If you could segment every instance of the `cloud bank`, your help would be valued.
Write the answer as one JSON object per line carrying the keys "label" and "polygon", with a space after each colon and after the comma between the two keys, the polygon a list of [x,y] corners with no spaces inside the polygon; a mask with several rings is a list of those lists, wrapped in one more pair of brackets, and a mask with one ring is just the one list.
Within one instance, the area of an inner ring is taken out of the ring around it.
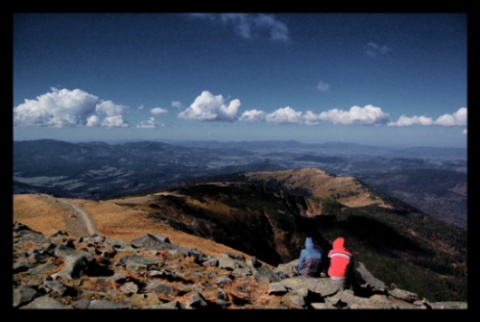
{"label": "cloud bank", "polygon": [[243,121],[264,121],[269,123],[286,124],[297,124],[313,126],[314,125],[318,125],[323,122],[335,124],[350,125],[371,125],[386,124],[388,121],[388,114],[384,113],[381,108],[370,105],[363,107],[353,106],[350,110],[346,111],[338,109],[332,109],[328,111],[317,114],[309,110],[305,112],[297,111],[288,106],[277,110],[271,113],[267,113],[257,110],[252,110],[244,112],[239,119]]}
{"label": "cloud bank", "polygon": [[[467,107],[462,107],[452,114],[444,114],[435,119],[427,116],[418,115],[410,116],[402,115],[395,121],[390,120],[389,115],[380,108],[369,104],[363,107],[353,106],[347,110],[336,108],[316,113],[310,110],[305,111],[298,111],[289,106],[279,108],[269,113],[259,109],[249,109],[239,115],[240,99],[234,99],[227,103],[222,95],[214,95],[206,90],[196,97],[190,106],[176,115],[179,119],[190,120],[224,122],[262,122],[276,124],[291,124],[311,126],[316,126],[327,123],[348,126],[352,125],[369,126],[377,126],[384,125],[394,127],[423,126],[443,126],[447,127],[460,126],[467,127]],[[14,126],[31,126],[60,127],[76,126],[117,128],[129,126],[122,116],[128,107],[116,104],[109,100],[103,100],[80,89],[69,90],[52,88],[49,92],[32,99],[25,99],[24,103],[14,107]],[[147,120],[139,123],[136,128],[156,128],[164,125],[157,123],[154,117],[168,113],[166,109],[159,107],[150,109],[151,117]],[[143,110],[143,106],[137,110]]]}
{"label": "cloud bank", "polygon": [[44,94],[39,96],[35,99],[25,99],[24,103],[14,107],[14,114],[13,116],[14,126],[38,126],[55,127],[78,126],[128,127],[128,125],[123,119],[122,113],[128,108],[126,106],[115,104],[109,100],[103,100],[93,95],[79,89],[69,90],[52,88],[50,92]]}
{"label": "cloud bank", "polygon": [[395,122],[388,123],[389,126],[413,126],[424,125],[453,126],[467,126],[467,107],[462,107],[452,114],[444,114],[439,117],[435,120],[430,117],[422,116],[414,116],[410,117],[403,115]]}

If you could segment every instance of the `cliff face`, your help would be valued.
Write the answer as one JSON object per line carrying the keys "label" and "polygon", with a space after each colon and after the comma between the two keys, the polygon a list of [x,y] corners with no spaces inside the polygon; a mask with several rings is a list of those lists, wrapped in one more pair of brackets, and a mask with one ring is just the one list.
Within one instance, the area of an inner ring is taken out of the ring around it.
{"label": "cliff face", "polygon": [[422,310],[449,309],[467,309],[467,302],[431,302],[426,299],[421,299],[414,293],[385,285],[370,274],[362,263],[355,269],[359,284],[352,290],[338,291],[328,277],[308,278],[294,275],[295,261],[273,267],[258,261],[253,256],[248,260],[240,253],[226,253],[219,256],[209,256],[195,249],[174,245],[165,236],[146,234],[130,241],[112,240],[97,234],[72,239],[65,231],[58,231],[48,237],[15,220],[13,224],[13,280],[12,307],[18,309],[177,309],[298,309],[418,309]]}

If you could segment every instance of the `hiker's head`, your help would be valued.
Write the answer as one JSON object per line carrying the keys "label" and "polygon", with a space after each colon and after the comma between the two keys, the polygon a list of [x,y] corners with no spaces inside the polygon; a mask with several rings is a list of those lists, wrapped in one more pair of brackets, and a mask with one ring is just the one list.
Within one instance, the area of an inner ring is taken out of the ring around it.
{"label": "hiker's head", "polygon": [[313,241],[311,237],[306,237],[305,243],[305,247],[309,248],[314,247],[314,245]]}
{"label": "hiker's head", "polygon": [[343,237],[339,237],[335,239],[332,245],[333,248],[336,249],[342,249],[344,248],[345,240]]}

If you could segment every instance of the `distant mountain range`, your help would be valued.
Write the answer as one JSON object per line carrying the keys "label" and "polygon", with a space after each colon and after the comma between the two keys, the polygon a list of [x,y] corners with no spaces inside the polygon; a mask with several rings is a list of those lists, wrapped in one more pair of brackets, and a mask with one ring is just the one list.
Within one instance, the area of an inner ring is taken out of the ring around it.
{"label": "distant mountain range", "polygon": [[338,176],[350,176],[378,191],[407,203],[440,220],[466,228],[467,222],[467,150],[460,148],[435,148],[431,147],[397,148],[368,146],[341,142],[333,142],[321,144],[304,144],[293,141],[230,142],[204,141],[153,142],[149,141],[110,144],[103,142],[72,143],[54,140],[34,140],[30,141],[13,141],[13,194],[44,193],[57,196],[97,200],[151,192],[198,183],[211,181],[215,177],[247,172],[270,171],[309,168],[317,168]]}

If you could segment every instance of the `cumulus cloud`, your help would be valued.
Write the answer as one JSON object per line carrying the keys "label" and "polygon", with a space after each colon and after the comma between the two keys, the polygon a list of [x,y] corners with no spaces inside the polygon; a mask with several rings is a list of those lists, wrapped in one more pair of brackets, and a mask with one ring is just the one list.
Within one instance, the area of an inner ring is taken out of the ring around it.
{"label": "cumulus cloud", "polygon": [[402,115],[396,122],[392,122],[388,123],[388,125],[393,126],[406,126],[425,125],[431,125],[434,123],[432,118],[424,116],[416,116],[408,117],[404,115]]}
{"label": "cumulus cloud", "polygon": [[239,118],[240,121],[264,121],[265,119],[266,113],[260,110],[252,109],[254,110],[249,110],[244,112]]}
{"label": "cumulus cloud", "polygon": [[332,109],[328,111],[320,113],[318,116],[318,120],[329,122],[334,124],[353,125],[364,125],[385,124],[388,120],[388,114],[384,113],[381,108],[370,105],[366,105],[365,107],[353,106],[348,111],[337,109]]}
{"label": "cumulus cloud", "polygon": [[320,82],[318,83],[317,88],[320,92],[324,93],[330,91],[330,86],[331,88],[330,84],[327,83],[322,81],[318,81]]}
{"label": "cumulus cloud", "polygon": [[467,124],[467,109],[466,107],[462,107],[452,114],[445,114],[436,119],[434,123],[437,125],[448,126],[466,126]]}
{"label": "cumulus cloud", "polygon": [[442,115],[435,120],[430,117],[422,116],[414,116],[410,117],[402,115],[397,121],[388,123],[389,126],[415,126],[420,125],[427,126],[431,125],[446,126],[467,126],[467,107],[462,107],[452,114],[446,114]]}
{"label": "cumulus cloud", "polygon": [[115,115],[113,116],[109,116],[104,119],[101,123],[101,126],[110,127],[126,127],[129,125],[123,120],[123,116],[121,115]]}
{"label": "cumulus cloud", "polygon": [[154,117],[150,117],[148,120],[140,122],[136,127],[138,128],[147,129],[157,128],[162,125],[158,124],[160,123],[157,123]]}
{"label": "cumulus cloud", "polygon": [[160,115],[168,113],[168,111],[167,110],[160,107],[155,107],[150,110],[150,113],[153,115]]}
{"label": "cumulus cloud", "polygon": [[266,121],[270,123],[287,124],[298,124],[302,123],[302,112],[298,112],[296,111],[292,108],[288,106],[283,108],[278,109],[275,111],[266,115]]}
{"label": "cumulus cloud", "polygon": [[125,106],[119,105],[114,104],[112,101],[102,101],[96,105],[96,107],[95,111],[100,114],[104,114],[110,117],[118,116],[122,114],[126,108]]}
{"label": "cumulus cloud", "polygon": [[232,100],[227,106],[222,95],[213,95],[208,91],[203,91],[185,111],[179,112],[178,117],[182,119],[192,119],[204,121],[233,121],[236,119],[236,115],[240,106],[240,100],[236,99]]}
{"label": "cumulus cloud", "polygon": [[189,15],[192,17],[209,20],[215,22],[219,22],[228,25],[232,25],[236,33],[241,37],[247,39],[260,36],[264,33],[267,33],[270,39],[276,41],[289,41],[289,31],[287,25],[279,20],[272,14],[255,14],[233,13],[226,13],[224,14],[195,14]]}
{"label": "cumulus cloud", "polygon": [[[110,127],[115,126],[127,126],[121,115],[127,107],[113,103],[112,101],[99,99],[97,96],[93,95],[79,89],[69,90],[52,88],[50,92],[44,94],[39,96],[34,99],[25,99],[24,103],[14,107],[14,126],[42,126],[55,127],[78,126],[106,126]],[[102,121],[100,115],[106,116]]]}
{"label": "cumulus cloud", "polygon": [[369,125],[386,124],[388,119],[388,114],[384,113],[381,108],[370,105],[363,107],[354,106],[348,111],[334,109],[316,114],[310,110],[305,112],[297,111],[289,106],[278,109],[270,114],[259,110],[252,110],[244,112],[239,119],[241,121],[265,121],[269,123],[286,124],[298,124],[312,126],[325,122],[336,124],[349,125]]}
{"label": "cumulus cloud", "polygon": [[379,55],[383,55],[390,51],[390,50],[387,46],[383,45],[379,45],[373,42],[369,42],[365,47],[365,53],[368,57],[372,57],[373,58],[378,56]]}
{"label": "cumulus cloud", "polygon": [[180,101],[172,101],[171,106],[176,108],[179,109],[183,106],[182,105]]}
{"label": "cumulus cloud", "polygon": [[91,127],[95,127],[100,125],[101,123],[101,122],[100,118],[96,115],[92,115],[87,118],[86,126]]}

